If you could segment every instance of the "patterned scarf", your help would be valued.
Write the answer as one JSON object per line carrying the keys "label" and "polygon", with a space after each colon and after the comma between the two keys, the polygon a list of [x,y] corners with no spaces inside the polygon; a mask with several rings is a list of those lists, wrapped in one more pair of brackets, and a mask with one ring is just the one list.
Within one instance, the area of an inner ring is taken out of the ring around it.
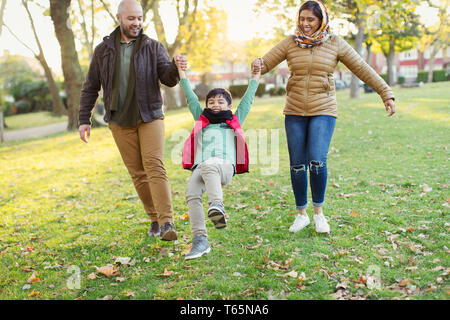
{"label": "patterned scarf", "polygon": [[[318,3],[321,9],[323,18],[322,20],[322,24],[319,28],[311,37],[304,35],[301,29],[300,25],[297,25],[294,36],[294,39],[297,45],[301,48],[310,48],[314,46],[318,45],[327,41],[330,35],[330,33],[328,10],[322,1],[313,1]],[[299,14],[298,12],[297,23],[299,20]]]}

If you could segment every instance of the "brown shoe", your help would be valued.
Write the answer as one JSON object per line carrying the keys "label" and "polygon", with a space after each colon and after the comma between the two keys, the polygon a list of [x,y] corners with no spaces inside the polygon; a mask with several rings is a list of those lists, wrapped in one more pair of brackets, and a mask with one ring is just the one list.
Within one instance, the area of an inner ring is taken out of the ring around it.
{"label": "brown shoe", "polygon": [[150,237],[158,237],[160,234],[160,228],[159,223],[155,221],[151,223],[151,226],[147,234]]}
{"label": "brown shoe", "polygon": [[174,224],[170,222],[165,222],[161,227],[161,233],[160,238],[161,240],[172,241],[177,240],[177,233],[176,233],[174,228]]}

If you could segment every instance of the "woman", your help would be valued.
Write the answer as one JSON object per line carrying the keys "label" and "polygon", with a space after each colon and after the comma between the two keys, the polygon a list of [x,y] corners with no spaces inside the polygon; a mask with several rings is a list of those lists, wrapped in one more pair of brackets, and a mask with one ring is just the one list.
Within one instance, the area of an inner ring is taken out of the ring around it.
{"label": "woman", "polygon": [[290,158],[291,180],[298,214],[289,231],[297,232],[309,225],[310,220],[306,212],[307,202],[307,171],[309,171],[312,197],[314,208],[314,221],[317,232],[327,233],[331,230],[322,210],[327,182],[327,155],[334,128],[337,115],[337,105],[333,73],[339,61],[346,65],[353,73],[370,86],[379,94],[384,102],[389,117],[395,113],[394,96],[391,89],[345,40],[330,32],[327,8],[321,1],[307,1],[300,8],[298,14],[297,27],[294,35],[289,36],[280,42],[265,55],[253,61],[252,67],[257,69],[256,60],[262,61],[262,74],[267,73],[285,59],[290,70],[290,76],[286,87],[287,95],[284,112],[285,116],[285,127]]}

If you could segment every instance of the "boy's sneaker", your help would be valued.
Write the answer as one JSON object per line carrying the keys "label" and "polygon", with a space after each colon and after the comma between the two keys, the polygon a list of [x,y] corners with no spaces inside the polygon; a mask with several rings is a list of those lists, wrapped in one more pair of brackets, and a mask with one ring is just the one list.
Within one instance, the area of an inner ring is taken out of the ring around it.
{"label": "boy's sneaker", "polygon": [[185,260],[189,260],[198,258],[205,254],[209,253],[211,250],[210,246],[207,240],[207,237],[202,235],[194,235],[192,243],[192,247],[189,253],[185,256]]}
{"label": "boy's sneaker", "polygon": [[226,225],[225,210],[222,204],[218,203],[214,203],[209,207],[208,212],[208,217],[213,223],[216,229],[226,228]]}
{"label": "boy's sneaker", "polygon": [[314,214],[314,221],[316,228],[316,232],[321,233],[329,233],[330,231],[330,227],[324,215],[322,214]]}
{"label": "boy's sneaker", "polygon": [[160,238],[161,240],[172,241],[177,240],[177,233],[176,233],[174,228],[174,224],[170,222],[165,222],[161,227]]}
{"label": "boy's sneaker", "polygon": [[290,232],[294,232],[295,233],[301,230],[310,224],[310,220],[307,214],[298,214],[294,222],[289,229]]}

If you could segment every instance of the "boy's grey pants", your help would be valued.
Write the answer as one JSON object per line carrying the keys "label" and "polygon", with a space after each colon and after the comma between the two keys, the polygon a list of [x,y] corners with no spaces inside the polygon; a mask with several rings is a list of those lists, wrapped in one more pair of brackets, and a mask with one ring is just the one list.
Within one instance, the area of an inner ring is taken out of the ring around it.
{"label": "boy's grey pants", "polygon": [[210,158],[201,163],[196,167],[187,183],[186,192],[186,200],[189,211],[191,226],[191,232],[195,235],[202,235],[207,236],[205,218],[205,214],[203,210],[203,204],[202,197],[204,192],[206,191],[208,198],[208,204],[218,203],[223,204],[223,199],[222,186],[230,183],[234,174],[234,167],[232,163],[226,160],[219,158]]}

